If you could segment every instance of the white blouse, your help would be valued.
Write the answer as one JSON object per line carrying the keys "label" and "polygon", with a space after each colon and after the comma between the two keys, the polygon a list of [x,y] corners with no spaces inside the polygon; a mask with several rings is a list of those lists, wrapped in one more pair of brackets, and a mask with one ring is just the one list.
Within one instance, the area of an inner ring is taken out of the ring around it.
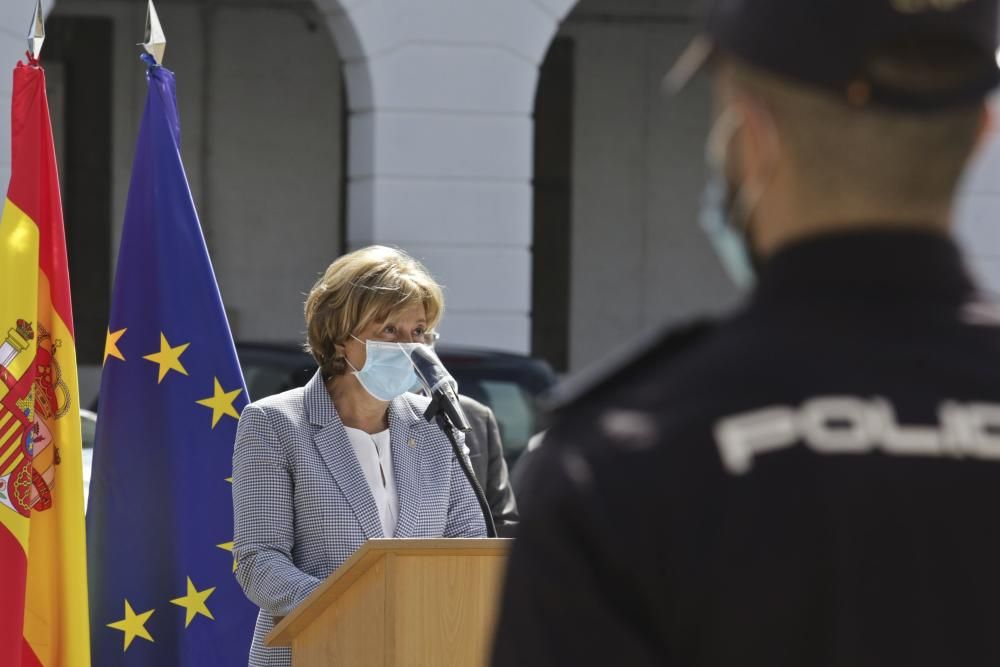
{"label": "white blouse", "polygon": [[393,537],[399,514],[399,503],[392,466],[390,433],[388,429],[378,433],[370,434],[362,430],[345,426],[346,432],[369,487],[378,510],[384,537]]}

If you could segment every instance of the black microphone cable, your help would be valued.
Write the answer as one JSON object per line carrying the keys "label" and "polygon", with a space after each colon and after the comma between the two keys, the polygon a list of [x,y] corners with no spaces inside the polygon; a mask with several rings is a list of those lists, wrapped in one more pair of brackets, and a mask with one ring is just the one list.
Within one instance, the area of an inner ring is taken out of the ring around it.
{"label": "black microphone cable", "polygon": [[469,481],[481,510],[486,525],[487,537],[495,539],[498,535],[489,505],[485,494],[471,467],[471,463],[459,443],[455,434],[456,430],[443,410],[440,405],[440,400],[434,399],[423,415],[430,421],[434,419],[449,441],[465,476]]}
{"label": "black microphone cable", "polygon": [[420,344],[411,351],[410,358],[417,376],[431,400],[423,416],[429,421],[435,420],[448,439],[464,474],[473,490],[483,515],[488,537],[493,538],[498,536],[487,498],[471,467],[468,457],[458,443],[456,431],[468,432],[471,428],[460,405],[456,390],[456,384],[432,348]]}

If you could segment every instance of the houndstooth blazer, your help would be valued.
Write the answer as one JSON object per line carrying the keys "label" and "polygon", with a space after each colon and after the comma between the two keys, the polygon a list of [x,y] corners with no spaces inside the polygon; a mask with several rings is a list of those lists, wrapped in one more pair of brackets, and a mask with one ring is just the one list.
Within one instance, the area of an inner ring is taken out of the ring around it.
{"label": "houndstooth blazer", "polygon": [[[368,539],[384,537],[374,499],[319,371],[307,385],[249,404],[240,417],[234,452],[233,484],[236,575],[248,598],[261,607],[248,656],[250,667],[291,667],[290,649],[265,648],[262,641],[274,626],[274,617],[288,614]],[[399,517],[394,537],[484,537],[485,525],[473,492],[442,432],[421,417],[429,399],[407,393],[389,404],[392,466],[399,498]]]}

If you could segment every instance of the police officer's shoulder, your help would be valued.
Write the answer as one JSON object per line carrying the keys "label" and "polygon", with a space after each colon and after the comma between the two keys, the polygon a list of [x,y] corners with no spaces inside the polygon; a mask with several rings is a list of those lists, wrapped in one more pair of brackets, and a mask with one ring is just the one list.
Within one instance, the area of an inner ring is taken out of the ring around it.
{"label": "police officer's shoulder", "polygon": [[[548,410],[549,427],[515,466],[513,472],[519,507],[529,514],[536,504],[543,505],[565,495],[583,492],[601,466],[600,461],[615,449],[606,447],[609,441],[604,435],[609,422],[616,422],[616,410],[651,381],[658,386],[664,377],[673,373],[682,359],[698,356],[699,350],[708,344],[720,324],[713,320],[700,319],[672,328],[657,330],[561,384],[543,407]],[[632,419],[630,423],[641,426],[648,421]]]}
{"label": "police officer's shoulder", "polygon": [[1000,328],[1000,303],[990,295],[978,294],[973,299],[964,304],[960,316],[963,322],[968,325],[980,327]]}
{"label": "police officer's shoulder", "polygon": [[717,324],[715,320],[704,318],[691,321],[678,326],[653,332],[586,369],[561,384],[551,393],[544,406],[553,415],[560,416],[571,410],[576,410],[595,403],[604,403],[640,378],[665,372],[674,361],[693,350],[716,330]]}

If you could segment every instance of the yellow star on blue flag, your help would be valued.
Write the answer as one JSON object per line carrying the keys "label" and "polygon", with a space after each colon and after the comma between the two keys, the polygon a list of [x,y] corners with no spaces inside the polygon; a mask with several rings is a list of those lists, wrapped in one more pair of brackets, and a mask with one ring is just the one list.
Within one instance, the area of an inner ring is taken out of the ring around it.
{"label": "yellow star on blue flag", "polygon": [[159,365],[157,383],[162,382],[167,373],[172,370],[188,376],[188,372],[184,367],[180,360],[180,356],[186,351],[190,344],[186,343],[175,346],[170,345],[165,335],[161,331],[160,338],[160,348],[158,352],[145,355],[143,359],[153,362]]}
{"label": "yellow star on blue flag", "polygon": [[240,394],[244,391],[241,386],[231,391],[225,391],[217,378],[214,378],[214,391],[213,396],[196,401],[198,404],[212,409],[212,428],[215,428],[222,416],[227,415],[238,420],[240,415],[236,410],[233,403]]}
{"label": "yellow star on blue flag", "polygon": [[107,624],[107,627],[124,632],[124,644],[123,651],[127,651],[133,640],[137,637],[153,642],[154,640],[145,627],[145,625],[154,612],[152,609],[137,615],[126,598],[124,604],[125,614],[123,619],[113,622]]}
{"label": "yellow star on blue flag", "polygon": [[214,620],[214,617],[208,608],[206,602],[209,596],[215,591],[215,587],[207,588],[201,591],[197,590],[190,577],[187,577],[187,590],[186,595],[170,600],[171,603],[182,607],[186,609],[185,627],[189,626],[196,615],[200,614]]}

